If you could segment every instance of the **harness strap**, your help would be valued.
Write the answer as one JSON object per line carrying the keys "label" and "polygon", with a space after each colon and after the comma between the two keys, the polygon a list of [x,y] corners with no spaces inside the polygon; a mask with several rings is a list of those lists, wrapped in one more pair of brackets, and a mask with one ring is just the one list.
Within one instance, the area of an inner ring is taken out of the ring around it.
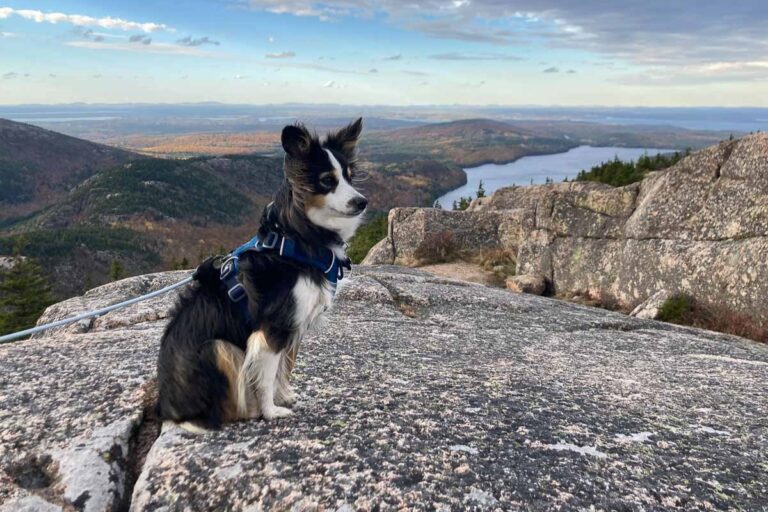
{"label": "harness strap", "polygon": [[312,257],[291,239],[271,230],[264,239],[257,235],[249,241],[232,251],[221,267],[220,280],[230,300],[238,306],[243,317],[255,331],[257,327],[248,309],[247,292],[238,278],[239,270],[239,257],[250,251],[258,252],[274,251],[280,256],[315,268],[322,271],[335,294],[338,281],[344,278],[344,269],[351,269],[351,263],[348,258],[341,262],[332,250],[325,248],[319,257]]}

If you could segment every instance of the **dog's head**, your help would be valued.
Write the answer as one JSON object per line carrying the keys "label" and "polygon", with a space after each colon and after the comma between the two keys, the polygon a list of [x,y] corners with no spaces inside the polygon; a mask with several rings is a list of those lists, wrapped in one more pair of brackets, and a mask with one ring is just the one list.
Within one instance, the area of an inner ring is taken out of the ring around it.
{"label": "dog's head", "polygon": [[282,132],[282,145],[286,153],[285,162],[285,173],[293,192],[293,198],[304,211],[309,221],[318,226],[335,232],[345,241],[351,238],[361,221],[368,202],[366,198],[351,185],[356,169],[356,145],[362,129],[362,119],[358,119],[337,132],[328,134],[322,142],[301,124],[286,126]]}

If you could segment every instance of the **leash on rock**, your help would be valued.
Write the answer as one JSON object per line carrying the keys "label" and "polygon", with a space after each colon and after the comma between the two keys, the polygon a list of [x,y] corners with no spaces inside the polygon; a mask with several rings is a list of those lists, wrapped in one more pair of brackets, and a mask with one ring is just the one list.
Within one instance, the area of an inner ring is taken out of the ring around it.
{"label": "leash on rock", "polygon": [[193,275],[181,281],[150,293],[89,312],[84,313],[68,318],[2,336],[0,336],[0,344],[12,341],[41,332],[55,328],[64,326],[87,319],[101,316],[113,311],[157,296],[162,295],[175,289],[189,284],[195,279]]}
{"label": "leash on rock", "polygon": [[[242,301],[246,296],[244,288],[237,278],[238,272],[237,259],[246,252],[259,252],[268,251],[286,259],[316,268],[322,272],[331,287],[335,291],[337,282],[344,278],[344,269],[352,269],[349,259],[341,262],[330,249],[325,248],[317,255],[310,255],[291,239],[271,230],[264,239],[256,236],[227,255],[208,258],[196,269],[192,276],[158,290],[102,308],[57,321],[5,335],[0,337],[0,344],[16,340],[31,335],[91,318],[99,317],[118,309],[159,296],[198,280],[203,284],[210,279],[210,267],[216,269],[217,279],[225,288],[227,294],[232,302],[238,304],[243,311],[243,317],[250,321],[250,315],[247,310],[246,301]],[[214,262],[223,262],[220,270],[214,266]]]}

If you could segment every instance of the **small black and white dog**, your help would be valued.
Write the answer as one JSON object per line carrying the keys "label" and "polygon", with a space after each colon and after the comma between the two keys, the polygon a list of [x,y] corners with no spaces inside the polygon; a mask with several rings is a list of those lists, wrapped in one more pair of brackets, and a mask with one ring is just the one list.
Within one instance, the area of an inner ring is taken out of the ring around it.
{"label": "small black and white dog", "polygon": [[[184,293],[162,338],[158,364],[159,414],[162,419],[181,423],[188,429],[219,428],[223,422],[262,417],[268,420],[290,415],[292,411],[285,407],[294,404],[298,398],[288,383],[301,339],[331,304],[334,290],[321,269],[270,252],[245,252],[239,259],[240,281],[247,295],[247,311],[253,322],[244,322],[242,312],[220,285],[218,272],[209,260],[198,269],[199,282]],[[330,249],[339,260],[348,261],[344,252],[346,244],[358,228],[368,201],[350,185],[356,166],[356,146],[362,127],[362,118],[337,132],[329,134],[322,142],[301,124],[284,127],[281,138],[285,154],[285,181],[262,215],[258,236],[265,237],[274,230],[288,238],[309,255]]]}

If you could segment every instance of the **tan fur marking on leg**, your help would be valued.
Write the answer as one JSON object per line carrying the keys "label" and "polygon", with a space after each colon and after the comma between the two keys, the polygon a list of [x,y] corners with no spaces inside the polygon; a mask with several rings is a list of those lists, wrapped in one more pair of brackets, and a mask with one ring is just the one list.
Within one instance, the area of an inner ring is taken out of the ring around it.
{"label": "tan fur marking on leg", "polygon": [[240,395],[239,381],[245,355],[241,349],[231,343],[221,340],[216,340],[215,345],[216,363],[217,367],[226,377],[228,384],[228,396],[223,408],[223,421],[234,421],[243,417],[239,412],[238,402],[240,402],[239,393]]}
{"label": "tan fur marking on leg", "polygon": [[286,377],[289,378],[295,366],[295,362],[298,355],[299,349],[299,343],[294,343],[291,347],[286,354],[286,363],[285,365]]}
{"label": "tan fur marking on leg", "polygon": [[298,343],[292,346],[281,354],[275,389],[275,404],[285,406],[292,406],[297,400],[297,396],[290,385],[290,376],[295,365],[295,361],[298,353]]}
{"label": "tan fur marking on leg", "polygon": [[238,380],[238,414],[243,418],[252,418],[260,416],[260,408],[255,396],[255,390],[259,376],[258,373],[258,365],[259,355],[262,350],[270,350],[263,331],[255,331],[249,337],[247,341],[247,348],[245,356]]}

